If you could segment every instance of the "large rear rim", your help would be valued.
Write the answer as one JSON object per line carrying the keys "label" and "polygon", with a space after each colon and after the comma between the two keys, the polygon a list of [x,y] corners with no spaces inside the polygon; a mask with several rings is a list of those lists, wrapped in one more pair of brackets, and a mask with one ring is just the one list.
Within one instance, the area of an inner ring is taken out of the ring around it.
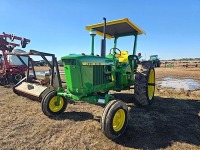
{"label": "large rear rim", "polygon": [[148,99],[151,100],[152,100],[154,95],[155,89],[155,74],[154,69],[151,69],[149,73],[148,84]]}

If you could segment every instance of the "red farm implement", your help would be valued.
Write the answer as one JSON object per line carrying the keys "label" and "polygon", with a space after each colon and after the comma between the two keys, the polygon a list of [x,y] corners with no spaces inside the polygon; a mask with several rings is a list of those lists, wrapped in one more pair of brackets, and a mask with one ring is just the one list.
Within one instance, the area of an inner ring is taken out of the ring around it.
{"label": "red farm implement", "polygon": [[[19,52],[23,50],[17,49],[13,49],[20,46],[24,49],[29,42],[30,44],[30,40],[28,39],[16,36],[13,34],[7,34],[3,32],[4,33],[0,34],[0,85],[7,85],[11,83],[15,83],[14,84],[21,80],[25,75],[26,68],[24,64],[20,62],[22,62],[26,63],[26,60],[23,60],[23,58],[18,58],[20,57],[16,56],[7,55],[8,52]],[[14,40],[17,40],[21,42],[20,44],[14,43]]]}

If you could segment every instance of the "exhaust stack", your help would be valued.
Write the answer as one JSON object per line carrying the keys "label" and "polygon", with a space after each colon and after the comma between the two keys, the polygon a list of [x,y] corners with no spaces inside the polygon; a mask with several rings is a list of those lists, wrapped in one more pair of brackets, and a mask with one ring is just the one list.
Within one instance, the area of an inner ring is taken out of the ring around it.
{"label": "exhaust stack", "polygon": [[101,41],[101,56],[104,57],[105,57],[106,53],[106,18],[103,18],[104,22],[104,30],[103,28],[104,37]]}

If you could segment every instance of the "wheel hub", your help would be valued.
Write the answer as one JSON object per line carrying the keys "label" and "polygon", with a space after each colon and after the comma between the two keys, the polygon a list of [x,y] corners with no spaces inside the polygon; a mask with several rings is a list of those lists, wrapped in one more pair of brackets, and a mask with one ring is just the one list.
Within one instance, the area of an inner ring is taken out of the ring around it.
{"label": "wheel hub", "polygon": [[113,120],[113,130],[117,132],[121,130],[123,128],[125,120],[125,113],[123,109],[119,109],[115,114]]}
{"label": "wheel hub", "polygon": [[49,103],[49,107],[51,111],[56,112],[60,111],[62,108],[64,104],[64,101],[62,97],[61,96],[59,101],[57,100],[57,96],[54,96]]}

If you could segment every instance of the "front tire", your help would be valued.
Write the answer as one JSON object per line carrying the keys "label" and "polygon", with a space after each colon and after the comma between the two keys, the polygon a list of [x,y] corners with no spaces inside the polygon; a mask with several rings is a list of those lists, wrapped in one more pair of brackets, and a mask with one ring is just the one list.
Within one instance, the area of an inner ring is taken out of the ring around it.
{"label": "front tire", "polygon": [[57,93],[56,91],[52,91],[49,93],[42,99],[41,104],[42,110],[45,115],[49,117],[53,117],[57,116],[65,111],[65,110],[67,106],[67,100],[62,96],[61,95],[59,100],[57,100],[58,95],[57,97]]}
{"label": "front tire", "polygon": [[102,116],[101,123],[101,129],[107,138],[108,137],[110,139],[114,139],[118,137],[122,134],[123,134],[126,128],[128,121],[128,108],[125,103],[119,100],[114,100],[110,102],[109,102],[104,109]]}

